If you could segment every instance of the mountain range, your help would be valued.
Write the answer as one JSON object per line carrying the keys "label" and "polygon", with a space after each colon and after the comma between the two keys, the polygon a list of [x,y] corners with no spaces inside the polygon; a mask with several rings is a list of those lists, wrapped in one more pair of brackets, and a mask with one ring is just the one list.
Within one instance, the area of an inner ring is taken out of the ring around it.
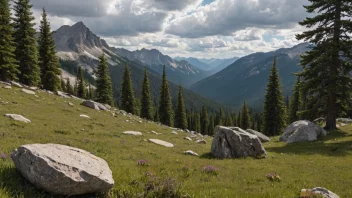
{"label": "mountain range", "polygon": [[237,106],[241,105],[245,101],[253,107],[257,108],[261,108],[263,104],[266,86],[268,82],[268,78],[272,67],[274,58],[276,57],[284,95],[287,96],[291,95],[291,91],[296,79],[294,73],[301,71],[301,67],[299,65],[300,55],[306,52],[309,46],[307,43],[303,43],[290,48],[283,48],[272,52],[252,54],[239,59],[235,62],[216,74],[211,76],[196,83],[190,89],[204,96],[221,103]]}
{"label": "mountain range", "polygon": [[215,58],[207,59],[200,59],[192,57],[184,58],[186,57],[176,57],[173,59],[180,61],[186,61],[198,68],[209,72],[210,74],[214,74],[222,70],[233,63],[239,58],[237,57],[235,57],[227,59],[219,59]]}
{"label": "mountain range", "polygon": [[[192,81],[187,79],[196,78],[196,74],[204,75],[204,71],[197,69],[185,61],[175,61],[171,58],[162,54],[156,50],[141,50],[138,52],[128,52],[122,53],[123,50],[111,47],[102,39],[89,30],[81,21],[71,26],[64,25],[54,32],[53,36],[55,41],[57,53],[63,70],[64,78],[73,78],[76,74],[78,66],[81,65],[89,75],[88,80],[94,78],[94,72],[99,63],[99,56],[104,52],[108,60],[110,73],[114,91],[114,98],[118,101],[120,97],[120,92],[123,72],[125,65],[129,66],[136,97],[140,98],[144,69],[147,69],[148,76],[150,81],[152,99],[156,106],[159,94],[159,90],[161,83],[161,74],[163,65],[165,65],[167,74],[169,81],[170,91],[174,104],[176,103],[178,84],[183,80],[188,81],[189,86]],[[218,110],[222,105],[201,96],[187,89],[184,89],[184,98],[187,109],[192,109],[198,111],[202,108],[202,105],[206,105],[210,111]],[[132,55],[139,58],[133,58],[125,57],[127,53]],[[171,77],[177,81],[176,83],[169,78]],[[141,58],[141,56],[148,57],[150,58]],[[231,106],[227,108],[231,111]],[[136,54],[142,55],[137,56]]]}

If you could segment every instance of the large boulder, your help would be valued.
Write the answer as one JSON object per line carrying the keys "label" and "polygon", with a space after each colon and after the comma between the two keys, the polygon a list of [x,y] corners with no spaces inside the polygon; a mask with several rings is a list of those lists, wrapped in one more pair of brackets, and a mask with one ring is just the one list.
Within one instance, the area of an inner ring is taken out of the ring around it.
{"label": "large boulder", "polygon": [[302,189],[301,192],[300,197],[314,197],[331,198],[341,198],[338,195],[332,192],[325,188],[319,187],[315,187],[317,188],[309,189]]}
{"label": "large boulder", "polygon": [[80,104],[82,105],[93,109],[98,110],[108,111],[108,109],[102,104],[91,100],[88,100],[84,101]]}
{"label": "large boulder", "polygon": [[312,141],[316,141],[319,137],[328,135],[327,134],[327,132],[321,127],[309,121],[305,120],[302,120],[294,122],[285,129],[283,134],[280,138],[280,141],[283,141],[288,143],[301,142]]}
{"label": "large boulder", "polygon": [[247,129],[246,131],[251,134],[255,135],[259,138],[261,142],[269,142],[270,140],[270,138],[263,134],[257,131],[251,129]]}
{"label": "large boulder", "polygon": [[226,158],[240,158],[251,157],[262,158],[267,156],[266,152],[261,143],[260,139],[256,136],[249,133],[239,128],[235,128],[231,129],[226,127],[220,126],[215,127],[215,136],[212,143],[211,151],[212,155],[216,157],[221,159]]}
{"label": "large boulder", "polygon": [[54,194],[67,195],[75,195],[107,191],[113,187],[114,181],[112,177],[112,173],[106,161],[86,151],[80,149],[62,145],[54,144],[32,144],[30,145],[24,145],[15,150],[11,155],[11,157],[15,164],[16,168],[20,171],[23,176],[36,186]]}

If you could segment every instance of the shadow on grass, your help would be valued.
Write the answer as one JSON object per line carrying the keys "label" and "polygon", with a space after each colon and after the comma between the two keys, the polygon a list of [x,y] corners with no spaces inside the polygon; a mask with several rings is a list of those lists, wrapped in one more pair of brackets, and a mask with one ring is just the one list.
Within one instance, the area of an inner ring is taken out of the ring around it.
{"label": "shadow on grass", "polygon": [[200,156],[201,159],[218,159],[214,156],[213,156],[211,152],[207,153],[204,153],[201,155]]}
{"label": "shadow on grass", "polygon": [[[303,154],[309,155],[310,154],[317,154],[331,156],[336,156],[336,157],[348,155],[352,150],[352,140],[343,141],[343,139],[341,138],[352,137],[352,134],[347,133],[339,130],[335,131],[331,131],[326,137],[322,138],[317,141],[311,142],[291,143],[284,146],[276,147],[270,147],[265,149],[270,152],[280,153]],[[330,143],[326,142],[330,140]],[[337,142],[331,142],[335,140]]]}
{"label": "shadow on grass", "polygon": [[8,196],[11,197],[38,198],[68,198],[66,197],[75,198],[101,198],[110,197],[104,194],[88,194],[75,196],[71,196],[53,195],[46,192],[42,190],[37,188],[27,180],[13,167],[0,167],[0,189],[8,193]]}

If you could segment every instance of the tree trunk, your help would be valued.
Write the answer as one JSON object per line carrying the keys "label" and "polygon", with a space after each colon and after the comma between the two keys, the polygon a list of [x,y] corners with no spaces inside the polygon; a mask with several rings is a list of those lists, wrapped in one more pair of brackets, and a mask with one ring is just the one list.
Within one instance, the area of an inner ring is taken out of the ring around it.
{"label": "tree trunk", "polygon": [[337,107],[336,102],[337,96],[336,98],[337,79],[339,74],[338,73],[338,69],[340,66],[340,59],[339,55],[340,45],[339,40],[340,42],[341,20],[341,0],[337,0],[335,3],[335,10],[334,31],[333,43],[332,56],[332,64],[330,64],[330,83],[331,83],[329,91],[328,104],[327,120],[326,124],[325,129],[330,130],[334,130],[336,129],[336,125]]}

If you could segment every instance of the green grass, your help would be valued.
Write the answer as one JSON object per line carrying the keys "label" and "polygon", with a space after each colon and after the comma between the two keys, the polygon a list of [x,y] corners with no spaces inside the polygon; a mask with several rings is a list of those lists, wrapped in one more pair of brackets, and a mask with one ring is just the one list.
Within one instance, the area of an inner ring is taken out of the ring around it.
{"label": "green grass", "polygon": [[[189,197],[274,197],[298,197],[301,188],[325,187],[343,197],[352,197],[352,126],[345,126],[338,131],[332,132],[322,140],[309,143],[287,144],[278,141],[278,137],[274,137],[271,142],[264,144],[269,158],[259,160],[250,158],[221,160],[213,159],[209,153],[211,145],[211,138],[207,139],[207,145],[199,145],[183,139],[187,135],[181,132],[177,135],[170,134],[171,129],[146,122],[138,123],[136,118],[130,118],[119,115],[114,118],[110,112],[100,112],[80,106],[76,100],[70,99],[64,99],[42,92],[38,92],[38,97],[25,94],[16,89],[8,90],[0,88],[0,152],[8,155],[20,145],[36,143],[57,143],[77,147],[91,152],[107,161],[112,171],[115,182],[114,188],[107,194],[96,195],[100,197],[162,197],[167,190],[172,191],[175,195]],[[52,196],[34,187],[19,175],[10,159],[0,160],[0,197],[50,197]],[[7,113],[14,113],[21,114],[33,122],[28,124],[13,121],[3,115]],[[161,139],[175,144],[175,148],[166,148],[144,141],[150,138]],[[282,182],[271,182],[264,176],[268,173],[277,173],[281,178]],[[121,134],[127,130],[135,130],[143,133],[143,137],[132,137]],[[207,174],[202,171],[203,167],[209,165],[217,167],[217,174]],[[200,157],[182,155],[185,150],[192,150],[200,154]],[[149,166],[139,167],[136,162],[140,159],[149,160]],[[93,119],[80,118],[79,114],[86,114]],[[164,134],[158,136],[148,133],[154,131]],[[74,107],[68,106],[68,102],[74,103]],[[125,122],[133,119],[133,124]],[[146,177],[146,173],[154,175]]]}

